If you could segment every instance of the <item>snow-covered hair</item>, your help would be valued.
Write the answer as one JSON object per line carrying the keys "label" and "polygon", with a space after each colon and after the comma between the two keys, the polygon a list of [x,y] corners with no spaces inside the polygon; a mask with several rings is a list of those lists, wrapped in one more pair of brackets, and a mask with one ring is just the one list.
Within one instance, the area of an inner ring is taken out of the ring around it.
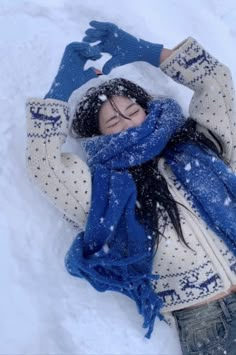
{"label": "snow-covered hair", "polygon": [[99,132],[99,118],[98,120],[99,111],[103,103],[109,99],[113,96],[124,96],[134,100],[147,112],[148,103],[152,98],[144,89],[135,83],[125,79],[121,78],[117,78],[106,81],[97,87],[91,87],[80,100],[76,108],[73,121],[72,120],[71,131],[74,136],[85,137],[90,137],[102,134]]}

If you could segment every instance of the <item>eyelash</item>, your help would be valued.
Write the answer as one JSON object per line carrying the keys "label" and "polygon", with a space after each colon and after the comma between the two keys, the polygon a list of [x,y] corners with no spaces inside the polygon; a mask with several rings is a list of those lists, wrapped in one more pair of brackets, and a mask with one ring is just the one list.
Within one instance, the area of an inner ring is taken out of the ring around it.
{"label": "eyelash", "polygon": [[[139,112],[139,109],[136,110],[136,111],[131,114],[130,114],[127,116],[132,116]],[[108,128],[112,128],[118,124],[119,122],[118,120],[117,122],[113,124],[113,125],[108,127]]]}
{"label": "eyelash", "polygon": [[136,110],[136,111],[129,115],[129,116],[133,116],[135,114],[139,112],[139,109]]}

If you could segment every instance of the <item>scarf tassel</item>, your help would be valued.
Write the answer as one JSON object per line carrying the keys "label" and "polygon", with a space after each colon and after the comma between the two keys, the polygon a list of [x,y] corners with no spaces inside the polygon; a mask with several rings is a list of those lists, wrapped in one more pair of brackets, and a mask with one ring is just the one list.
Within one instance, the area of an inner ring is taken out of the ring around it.
{"label": "scarf tassel", "polygon": [[165,318],[159,313],[163,303],[161,298],[155,293],[150,281],[159,279],[159,275],[149,274],[142,274],[136,271],[133,263],[140,259],[144,259],[144,255],[138,255],[127,258],[121,261],[113,262],[106,259],[102,263],[100,258],[99,262],[95,257],[87,259],[83,257],[81,248],[82,239],[76,237],[65,258],[65,265],[67,270],[71,275],[86,279],[97,291],[104,292],[110,290],[116,291],[126,295],[136,303],[139,313],[144,317],[143,328],[149,328],[145,336],[148,340],[151,336],[153,330],[156,317],[163,321]]}

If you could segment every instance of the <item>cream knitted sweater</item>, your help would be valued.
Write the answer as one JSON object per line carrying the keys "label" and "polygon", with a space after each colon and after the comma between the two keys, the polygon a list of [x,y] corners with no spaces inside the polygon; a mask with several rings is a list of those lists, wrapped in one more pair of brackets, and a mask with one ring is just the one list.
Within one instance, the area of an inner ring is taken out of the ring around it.
{"label": "cream knitted sweater", "polygon": [[[161,238],[154,264],[154,271],[160,275],[160,279],[153,286],[164,302],[163,313],[171,325],[173,319],[170,312],[204,301],[228,289],[231,285],[236,284],[236,259],[220,238],[211,232],[192,207],[180,185],[176,183],[175,177],[162,158],[159,162],[159,170],[166,180],[170,191],[176,201],[180,202],[184,207],[179,207],[182,229],[186,240],[194,251],[186,248],[178,239],[174,229],[169,223],[164,232],[165,237]],[[91,176],[87,165],[76,154],[62,153],[61,148],[68,135],[69,125],[69,109],[67,103],[50,99],[29,99],[26,104],[27,114],[27,167],[29,174],[32,179],[55,205],[70,220],[79,228],[84,228],[90,205],[91,191]],[[230,70],[213,57],[194,39],[190,37],[174,48],[174,53],[161,64],[160,69],[177,82],[186,86],[194,91],[189,108],[189,115],[198,122],[198,129],[214,140],[209,130],[213,132],[221,142],[225,158],[236,171],[236,116],[234,108],[234,91]]]}

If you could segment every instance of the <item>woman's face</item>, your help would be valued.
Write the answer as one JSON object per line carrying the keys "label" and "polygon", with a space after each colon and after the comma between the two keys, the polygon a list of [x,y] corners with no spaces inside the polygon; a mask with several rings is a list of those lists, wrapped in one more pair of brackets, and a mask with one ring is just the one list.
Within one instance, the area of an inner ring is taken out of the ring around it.
{"label": "woman's face", "polygon": [[122,96],[114,96],[110,99],[103,103],[99,112],[99,127],[101,134],[105,135],[119,133],[128,129],[134,127],[141,125],[144,121],[146,117],[146,113],[142,107],[130,99],[126,97]]}

